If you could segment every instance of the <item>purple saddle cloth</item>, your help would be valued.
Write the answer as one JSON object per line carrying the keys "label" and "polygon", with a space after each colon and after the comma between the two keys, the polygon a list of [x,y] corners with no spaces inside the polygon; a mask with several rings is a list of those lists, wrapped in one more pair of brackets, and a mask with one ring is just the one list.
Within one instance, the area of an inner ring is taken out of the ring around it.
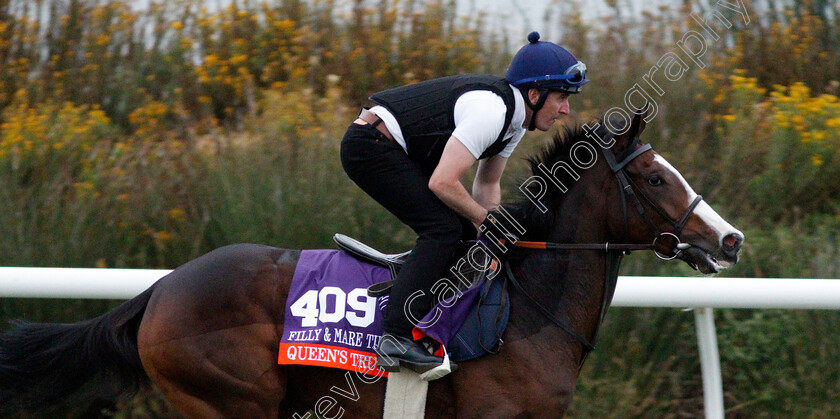
{"label": "purple saddle cloth", "polygon": [[[324,366],[354,370],[373,375],[387,375],[376,368],[374,350],[382,333],[382,309],[387,305],[388,295],[376,298],[366,295],[368,286],[391,279],[389,269],[357,260],[345,252],[337,250],[303,250],[300,256],[289,292],[285,309],[284,329],[280,345],[279,363]],[[441,302],[419,323],[425,327],[415,328],[415,338],[427,336],[445,345],[455,362],[474,358],[498,346],[509,314],[509,306],[502,276],[490,281],[478,281],[457,298]]]}

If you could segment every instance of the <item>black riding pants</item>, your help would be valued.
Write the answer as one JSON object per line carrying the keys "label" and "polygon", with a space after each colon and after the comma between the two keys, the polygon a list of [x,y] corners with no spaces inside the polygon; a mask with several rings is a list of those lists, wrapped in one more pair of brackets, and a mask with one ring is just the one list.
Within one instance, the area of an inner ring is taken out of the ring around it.
{"label": "black riding pants", "polygon": [[[409,337],[414,326],[407,313],[419,320],[428,313],[435,302],[431,289],[437,280],[443,277],[461,238],[474,241],[476,232],[471,223],[448,207],[428,188],[429,178],[398,144],[390,141],[370,125],[360,125],[353,123],[348,129],[341,143],[341,160],[345,171],[358,186],[405,224],[412,228],[418,236],[415,246],[399,273],[393,286],[385,312],[383,328],[387,332]],[[412,298],[410,306],[406,308],[406,303],[417,290],[423,293],[420,297]]]}

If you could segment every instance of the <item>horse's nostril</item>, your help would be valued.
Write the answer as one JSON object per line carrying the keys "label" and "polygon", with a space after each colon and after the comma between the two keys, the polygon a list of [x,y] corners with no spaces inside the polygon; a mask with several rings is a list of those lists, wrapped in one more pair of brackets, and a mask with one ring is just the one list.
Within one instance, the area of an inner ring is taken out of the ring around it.
{"label": "horse's nostril", "polygon": [[737,243],[737,239],[732,235],[728,235],[723,239],[723,243],[726,247],[731,248],[733,248],[736,244]]}
{"label": "horse's nostril", "polygon": [[729,253],[733,253],[738,251],[743,241],[743,236],[738,233],[730,233],[722,239],[723,250]]}

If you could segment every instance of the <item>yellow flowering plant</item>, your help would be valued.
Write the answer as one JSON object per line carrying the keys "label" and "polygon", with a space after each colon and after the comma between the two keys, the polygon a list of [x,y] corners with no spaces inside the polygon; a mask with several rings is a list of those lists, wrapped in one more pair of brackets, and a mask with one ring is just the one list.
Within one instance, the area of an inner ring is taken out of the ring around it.
{"label": "yellow flowering plant", "polygon": [[719,123],[719,133],[725,144],[723,156],[727,175],[741,179],[742,185],[751,196],[753,202],[759,203],[763,212],[772,218],[807,213],[832,213],[840,210],[837,203],[840,198],[840,103],[836,96],[828,94],[814,95],[806,85],[800,82],[788,86],[776,85],[769,93],[758,85],[756,78],[744,76],[744,71],[729,77],[731,84],[727,92],[729,109],[725,114],[715,116]]}

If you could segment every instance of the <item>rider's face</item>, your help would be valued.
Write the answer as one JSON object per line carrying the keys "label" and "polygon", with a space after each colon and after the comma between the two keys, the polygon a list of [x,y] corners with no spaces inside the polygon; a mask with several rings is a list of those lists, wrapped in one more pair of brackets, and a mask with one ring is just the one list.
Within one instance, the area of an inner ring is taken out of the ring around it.
{"label": "rider's face", "polygon": [[[543,131],[549,130],[557,119],[563,115],[567,115],[570,111],[569,98],[569,93],[550,91],[542,108],[536,114],[536,122],[536,129]],[[529,91],[529,97],[534,104],[539,98],[539,92],[536,88]]]}

